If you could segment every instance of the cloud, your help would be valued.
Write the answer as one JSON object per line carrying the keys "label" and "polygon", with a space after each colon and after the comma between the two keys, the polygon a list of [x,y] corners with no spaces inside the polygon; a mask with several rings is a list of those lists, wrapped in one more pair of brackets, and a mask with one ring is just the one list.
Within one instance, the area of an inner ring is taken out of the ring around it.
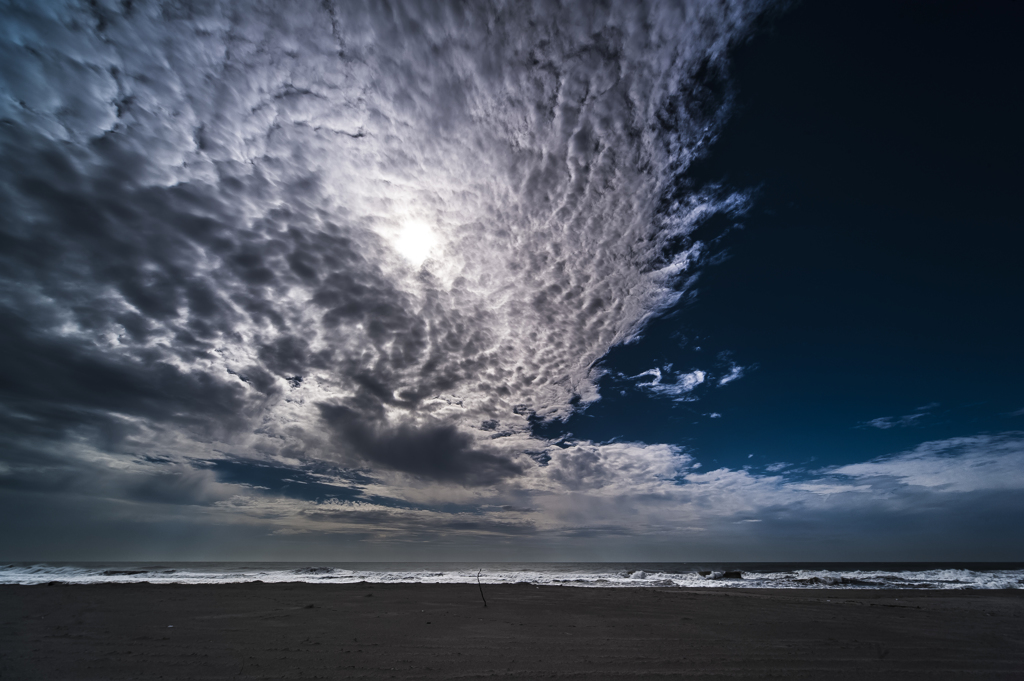
{"label": "cloud", "polygon": [[831,470],[833,474],[881,484],[889,480],[900,485],[921,487],[936,491],[959,492],[1024,488],[1024,433],[1009,432],[998,435],[982,435],[927,442],[910,451],[861,463],[846,465]]}
{"label": "cloud", "polygon": [[900,417],[881,417],[864,422],[858,427],[871,427],[885,430],[897,427],[903,427],[913,425],[916,421],[924,416],[924,414],[913,414]]}
{"label": "cloud", "polygon": [[[637,383],[636,388],[658,395],[671,397],[675,401],[690,401],[694,399],[690,394],[694,389],[705,381],[706,373],[701,370],[696,370],[686,373],[679,373],[671,383],[662,383],[662,371],[658,367],[629,378],[634,380],[649,376],[652,380]],[[670,374],[670,367],[665,371]]]}
{"label": "cloud", "polygon": [[805,492],[809,492],[813,494],[827,496],[834,494],[839,494],[849,492],[863,492],[871,489],[870,485],[845,485],[844,484],[820,483],[800,483],[790,485],[791,489]]}
{"label": "cloud", "polygon": [[318,404],[321,413],[343,451],[352,455],[356,462],[367,464],[373,467],[381,466],[418,476],[439,480],[478,485],[496,484],[505,478],[523,473],[523,465],[476,444],[474,438],[450,424],[416,427],[406,424],[390,427],[382,426],[379,421],[344,406],[327,404]]}
{"label": "cloud", "polygon": [[929,411],[938,406],[938,403],[932,403],[918,408],[915,413],[898,417],[880,417],[858,424],[858,428],[865,428],[870,427],[885,430],[897,427],[905,427],[919,424],[919,420],[927,416]]}
{"label": "cloud", "polygon": [[719,386],[723,386],[743,377],[746,369],[732,362],[729,372],[726,375],[719,379],[718,384]]}
{"label": "cloud", "polygon": [[[15,3],[6,8],[0,63],[0,318],[3,469],[10,489],[161,499],[281,522],[326,499],[391,508],[456,499],[483,505],[496,494],[528,496],[539,490],[609,490],[681,456],[662,445],[631,446],[646,464],[628,465],[617,446],[586,443],[564,450],[530,434],[533,420],[563,419],[598,398],[596,361],[613,346],[635,339],[650,319],[679,300],[706,250],[693,231],[713,215],[743,213],[747,196],[679,183],[693,160],[702,154],[730,110],[725,55],[762,9],[759,2],[631,3],[612,7],[435,3],[378,6],[309,0],[282,7],[257,3]],[[706,378],[697,369],[666,384],[657,376],[643,388],[681,400]],[[252,500],[246,505],[229,505],[223,495]],[[43,484],[51,469],[66,483]]]}
{"label": "cloud", "polygon": [[[757,470],[704,469],[685,448],[666,444],[545,440],[530,425],[565,418],[598,399],[599,359],[685,295],[708,251],[695,230],[714,215],[743,213],[749,197],[686,181],[687,170],[713,140],[729,111],[727,49],[745,37],[762,4],[754,2],[575,4],[400,3],[394,7],[310,1],[279,6],[254,3],[15,3],[6,10],[0,69],[0,359],[0,486],[22,497],[117,500],[133,513],[148,507],[213,522],[265,525],[277,533],[332,533],[411,541],[449,532],[471,537],[688,537],[798,524],[818,532],[881,513],[1009,513],[1021,486],[1021,435],[1010,433],[932,442],[890,457],[811,472],[779,463]],[[727,385],[751,370],[721,356],[714,370],[657,368],[632,377],[638,390],[679,401],[693,400],[704,384]],[[884,429],[920,424],[936,404],[906,415],[874,418],[861,426]]]}
{"label": "cloud", "polygon": [[908,514],[925,518],[956,517],[958,523],[981,526],[1024,511],[1019,499],[1024,486],[1024,433],[1011,432],[923,443],[914,449],[852,465],[808,471],[781,462],[767,467],[767,473],[721,468],[704,472],[688,451],[676,446],[630,443],[549,445],[549,469],[530,468],[510,481],[489,503],[496,507],[526,497],[532,510],[521,515],[540,531],[559,533],[583,527],[601,527],[641,537],[676,536],[696,527],[730,536],[723,528],[751,517],[777,528],[798,526],[803,537],[832,536],[837,524],[851,530]]}
{"label": "cloud", "polygon": [[150,505],[180,505],[209,506],[238,492],[230,485],[222,484],[211,471],[196,468],[186,464],[138,459],[126,463],[92,450],[92,457],[70,456],[59,450],[46,451],[34,450],[8,451],[8,460],[0,474],[0,490],[26,492],[50,496],[97,498],[110,498]]}
{"label": "cloud", "polygon": [[[684,296],[707,252],[695,229],[715,215],[743,213],[748,197],[687,182],[686,170],[714,138],[730,109],[725,54],[747,34],[760,2],[575,4],[400,3],[393,7],[312,1],[279,6],[256,3],[14,3],[7,6],[0,50],[0,389],[0,500],[28,535],[37,516],[74,528],[101,515],[119,529],[142,519],[173,528],[227,527],[251,537],[344,536],[383,542],[545,536],[558,540],[614,536],[679,543],[698,535],[750,539],[743,528],[811,527],[816,537],[881,514],[942,513],[985,519],[1018,516],[1022,436],[1008,433],[930,443],[891,457],[811,473],[771,465],[765,471],[702,468],[684,448],[667,444],[546,440],[533,434],[531,423],[564,418],[598,399],[599,360],[610,348],[637,338],[648,321]],[[664,368],[634,376],[641,390],[679,400],[690,400],[710,374]],[[737,380],[745,369],[733,363],[717,385]],[[922,411],[878,420],[892,428]]]}

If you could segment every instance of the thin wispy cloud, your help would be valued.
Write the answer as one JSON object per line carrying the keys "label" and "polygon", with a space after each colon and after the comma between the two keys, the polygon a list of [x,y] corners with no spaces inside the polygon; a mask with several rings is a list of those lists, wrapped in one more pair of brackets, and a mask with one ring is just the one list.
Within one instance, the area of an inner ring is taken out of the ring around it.
{"label": "thin wispy cloud", "polygon": [[935,402],[918,408],[914,413],[902,416],[884,417],[875,418],[858,424],[858,428],[874,428],[885,430],[901,427],[920,425],[922,419],[929,416],[930,411],[939,405]]}
{"label": "thin wispy cloud", "polygon": [[885,430],[897,427],[903,427],[913,425],[925,415],[923,414],[913,414],[900,417],[881,417],[864,422],[859,427],[870,427]]}
{"label": "thin wispy cloud", "polygon": [[718,381],[718,386],[723,386],[728,384],[743,377],[745,373],[745,368],[733,363],[730,368],[727,374],[721,377]]}
{"label": "thin wispy cloud", "polygon": [[629,378],[633,380],[649,378],[651,380],[642,380],[634,385],[639,389],[656,395],[668,397],[676,401],[691,401],[696,398],[690,395],[696,388],[704,382],[707,375],[704,371],[697,369],[689,372],[677,373],[673,379],[670,367],[665,370],[669,380],[666,381],[661,369],[655,368]]}
{"label": "thin wispy cloud", "polygon": [[1019,489],[1024,487],[1024,433],[1009,432],[999,435],[983,435],[926,442],[907,452],[866,462],[841,466],[832,470],[832,474],[865,480],[890,480],[900,485],[920,487],[948,492],[969,492],[982,490]]}

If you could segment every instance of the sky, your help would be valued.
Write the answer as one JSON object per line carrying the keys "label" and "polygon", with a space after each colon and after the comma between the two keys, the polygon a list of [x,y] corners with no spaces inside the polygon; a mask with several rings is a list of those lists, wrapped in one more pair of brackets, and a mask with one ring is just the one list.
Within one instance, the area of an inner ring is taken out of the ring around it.
{"label": "sky", "polygon": [[106,2],[0,3],[0,560],[1024,561],[1024,398],[1021,182],[1021,3],[631,2]]}

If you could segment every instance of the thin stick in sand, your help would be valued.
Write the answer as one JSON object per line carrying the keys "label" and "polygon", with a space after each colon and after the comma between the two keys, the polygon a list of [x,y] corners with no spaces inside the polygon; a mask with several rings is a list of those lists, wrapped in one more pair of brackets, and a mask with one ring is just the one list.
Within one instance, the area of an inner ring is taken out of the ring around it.
{"label": "thin stick in sand", "polygon": [[483,592],[482,585],[480,579],[480,575],[483,569],[479,569],[477,577],[478,587],[480,591],[480,594],[484,604],[485,609],[487,606],[487,602]]}

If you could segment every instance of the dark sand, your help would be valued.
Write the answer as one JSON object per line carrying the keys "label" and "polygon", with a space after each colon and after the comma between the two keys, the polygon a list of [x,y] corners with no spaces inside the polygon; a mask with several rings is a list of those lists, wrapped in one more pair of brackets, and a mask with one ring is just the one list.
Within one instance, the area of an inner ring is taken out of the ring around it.
{"label": "dark sand", "polygon": [[385,585],[242,584],[210,586],[154,585],[0,586],[0,679],[286,679],[407,678],[468,679],[488,677],[607,679],[695,678],[708,679],[1024,679],[1024,591],[951,592],[616,589],[484,585],[489,607],[483,608],[476,585]]}

